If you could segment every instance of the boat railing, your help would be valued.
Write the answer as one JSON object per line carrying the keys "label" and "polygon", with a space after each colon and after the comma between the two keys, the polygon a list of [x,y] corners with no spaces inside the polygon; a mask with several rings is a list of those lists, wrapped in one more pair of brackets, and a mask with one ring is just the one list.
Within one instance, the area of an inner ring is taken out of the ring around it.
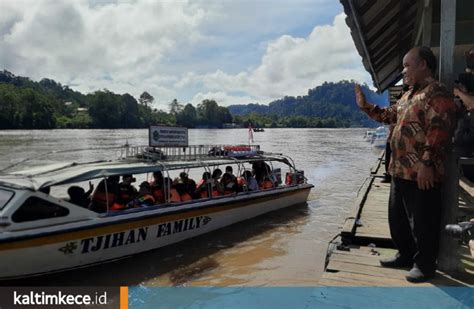
{"label": "boat railing", "polygon": [[260,145],[229,145],[216,144],[212,145],[191,145],[184,147],[169,147],[132,146],[126,145],[122,148],[120,156],[121,159],[140,159],[150,161],[182,161],[205,160],[220,158],[229,158],[250,157],[262,154],[260,150]]}

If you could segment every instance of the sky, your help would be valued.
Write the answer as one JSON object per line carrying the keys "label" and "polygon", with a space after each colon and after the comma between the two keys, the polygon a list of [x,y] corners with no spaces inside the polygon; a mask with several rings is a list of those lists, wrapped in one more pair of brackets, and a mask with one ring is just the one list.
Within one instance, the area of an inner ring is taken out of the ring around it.
{"label": "sky", "polygon": [[0,0],[0,70],[6,69],[16,75],[26,76],[36,81],[49,78],[84,93],[105,89],[118,93],[129,93],[137,98],[145,91],[155,97],[155,108],[166,110],[169,103],[176,98],[179,102],[197,104],[206,99],[214,99],[221,105],[257,103],[265,104],[285,96],[306,95],[307,91],[327,81],[351,79],[372,85],[370,76],[363,67],[361,59],[354,46],[341,4],[335,0],[145,0]]}

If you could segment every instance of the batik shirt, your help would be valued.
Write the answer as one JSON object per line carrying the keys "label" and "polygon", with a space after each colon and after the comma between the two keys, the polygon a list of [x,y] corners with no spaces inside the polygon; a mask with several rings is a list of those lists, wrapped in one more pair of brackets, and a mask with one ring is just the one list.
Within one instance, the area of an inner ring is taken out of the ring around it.
{"label": "batik shirt", "polygon": [[443,85],[438,82],[434,81],[421,89],[407,91],[397,103],[387,108],[382,109],[377,106],[371,106],[364,111],[373,119],[388,124],[395,124],[390,142],[392,153],[389,169],[389,173],[394,177],[413,181],[417,181],[417,173],[422,164],[421,160],[430,160],[434,162],[435,176],[435,181],[442,182],[444,174],[444,163],[446,156],[446,147],[451,141],[455,120],[456,106],[453,101],[452,97]]}

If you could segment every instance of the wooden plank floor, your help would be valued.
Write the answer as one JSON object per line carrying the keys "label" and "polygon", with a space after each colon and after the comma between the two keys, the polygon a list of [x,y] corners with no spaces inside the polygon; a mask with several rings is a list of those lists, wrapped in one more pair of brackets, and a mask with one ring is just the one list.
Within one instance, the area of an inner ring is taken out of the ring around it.
{"label": "wooden plank floor", "polygon": [[[366,244],[371,241],[375,244],[390,243],[391,239],[388,224],[388,201],[390,184],[382,183],[384,169],[380,158],[377,163],[371,170],[371,178],[364,183],[355,202],[353,214],[345,223],[339,240],[343,244],[330,255],[326,270],[318,283],[323,286],[470,286],[474,285],[474,259],[470,256],[468,247],[460,244],[457,257],[459,267],[458,272],[449,275],[438,271],[436,277],[428,283],[412,284],[405,280],[408,269],[393,269],[380,267],[379,259],[393,256],[397,250],[388,247],[364,246],[355,245],[363,239]],[[474,213],[474,185],[465,179],[460,181],[460,208],[464,214]]]}

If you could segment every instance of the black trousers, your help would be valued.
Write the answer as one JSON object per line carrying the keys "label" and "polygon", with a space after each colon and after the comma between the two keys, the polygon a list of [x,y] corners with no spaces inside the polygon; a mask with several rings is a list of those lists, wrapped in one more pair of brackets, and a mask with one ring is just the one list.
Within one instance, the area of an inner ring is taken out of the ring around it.
{"label": "black trousers", "polygon": [[385,154],[385,171],[387,175],[388,173],[388,168],[390,164],[391,154],[392,153],[391,149],[390,142],[388,142],[386,143]]}
{"label": "black trousers", "polygon": [[423,273],[427,273],[434,272],[436,268],[436,260],[438,252],[441,209],[441,188],[437,187],[429,190],[422,190],[418,189],[417,182],[392,177],[391,187],[389,201],[389,225],[392,238],[401,258],[414,261]]}

